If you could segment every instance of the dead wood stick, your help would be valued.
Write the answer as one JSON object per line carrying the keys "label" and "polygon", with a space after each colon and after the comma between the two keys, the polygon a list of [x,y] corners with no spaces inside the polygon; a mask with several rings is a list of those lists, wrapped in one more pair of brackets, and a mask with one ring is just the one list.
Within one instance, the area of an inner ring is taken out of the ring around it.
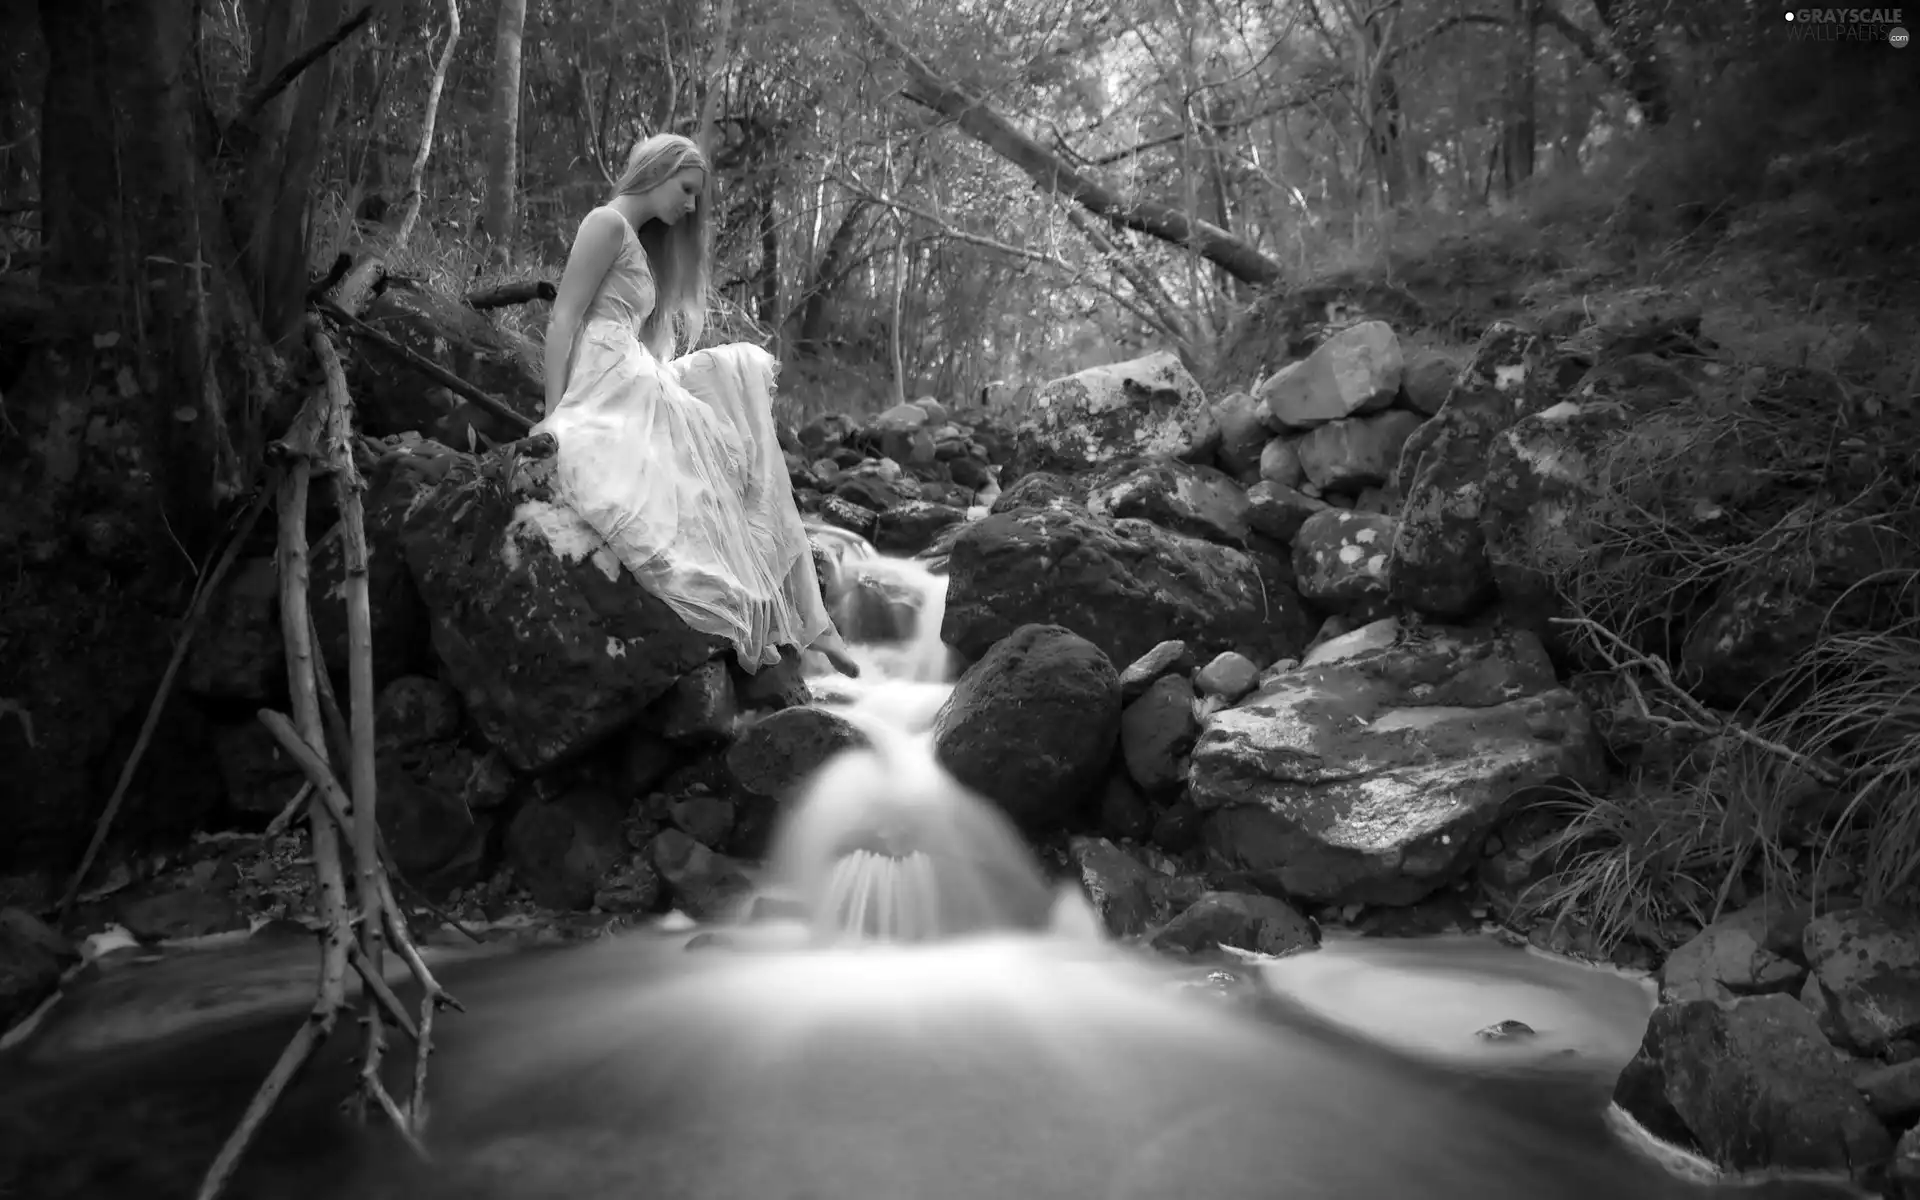
{"label": "dead wood stick", "polygon": [[303,780],[299,789],[291,800],[271,822],[263,834],[263,842],[269,842],[281,835],[307,803],[312,795],[313,787],[311,781]]}
{"label": "dead wood stick", "polygon": [[537,279],[511,282],[467,292],[462,301],[469,307],[481,311],[527,303],[537,300],[551,302],[557,297],[557,286],[549,280]]}
{"label": "dead wood stick", "polygon": [[522,432],[532,429],[534,422],[502,401],[488,394],[432,361],[399,344],[329,301],[322,300],[315,305],[318,310],[341,323],[350,333],[366,341],[460,396],[512,425]]}
{"label": "dead wood stick", "polygon": [[197,1200],[217,1200],[280,1095],[331,1032],[344,1005],[347,953],[352,936],[335,816],[328,807],[328,784],[337,792],[323,761],[325,743],[318,708],[310,634],[308,549],[306,521],[311,464],[320,428],[315,406],[324,396],[309,397],[288,436],[277,444],[276,453],[290,460],[281,478],[277,500],[279,523],[278,556],[282,627],[294,720],[264,710],[260,717],[279,738],[278,722],[320,770],[307,772],[316,785],[308,812],[322,940],[322,974],[309,1019],[300,1027],[261,1086],[201,1182]]}
{"label": "dead wood stick", "polygon": [[314,791],[314,803],[324,806],[326,813],[343,830],[351,828],[351,806],[349,798],[334,776],[324,757],[304,742],[292,722],[283,714],[267,709],[260,709],[256,715],[280,745],[303,771]]}
{"label": "dead wood stick", "polygon": [[[376,736],[368,551],[362,495],[365,488],[352,457],[352,402],[341,362],[318,316],[307,318],[308,341],[322,367],[328,399],[326,453],[333,465],[332,477],[343,534],[344,596],[347,620],[349,691],[348,775],[353,806],[351,836],[357,880],[354,892],[360,918],[360,953],[377,976],[383,961],[383,936],[380,837],[377,816]],[[373,1088],[379,1088],[379,1064],[386,1045],[376,998],[370,988],[367,1003],[368,1032],[363,1076]]]}
{"label": "dead wood stick", "polygon": [[389,1016],[411,1040],[418,1040],[418,1029],[402,1003],[380,972],[371,965],[356,945],[350,953],[349,961],[361,978],[364,984]]}
{"label": "dead wood stick", "polygon": [[215,562],[195,589],[170,659],[158,685],[133,746],[97,823],[90,841],[59,904],[59,920],[64,923],[124,801],[132,779],[149,746],[176,679],[211,601],[271,498],[272,487],[263,487]]}
{"label": "dead wood stick", "polygon": [[327,1035],[317,1010],[299,1028],[283,1050],[280,1057],[250,1101],[235,1130],[224,1145],[203,1179],[197,1194],[197,1200],[216,1200],[229,1182],[254,1134],[262,1124],[288,1086],[298,1074]]}
{"label": "dead wood stick", "polygon": [[[326,670],[316,672],[319,697],[330,744],[332,768],[336,778],[345,777],[351,742],[348,722],[341,711]],[[427,897],[407,879],[398,866],[382,830],[378,836],[378,846],[382,867],[388,876],[416,896],[421,904],[443,923],[451,927],[476,944],[482,943],[481,937]],[[312,637],[316,645],[319,641],[317,627]],[[336,535],[330,532],[322,543]]]}

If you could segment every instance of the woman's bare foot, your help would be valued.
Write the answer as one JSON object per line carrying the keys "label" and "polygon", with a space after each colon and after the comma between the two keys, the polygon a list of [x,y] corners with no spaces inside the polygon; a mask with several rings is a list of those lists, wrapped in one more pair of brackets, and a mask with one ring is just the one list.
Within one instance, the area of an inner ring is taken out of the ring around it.
{"label": "woman's bare foot", "polygon": [[838,672],[851,678],[858,678],[861,673],[859,665],[851,656],[849,649],[836,630],[828,630],[808,648],[822,654]]}

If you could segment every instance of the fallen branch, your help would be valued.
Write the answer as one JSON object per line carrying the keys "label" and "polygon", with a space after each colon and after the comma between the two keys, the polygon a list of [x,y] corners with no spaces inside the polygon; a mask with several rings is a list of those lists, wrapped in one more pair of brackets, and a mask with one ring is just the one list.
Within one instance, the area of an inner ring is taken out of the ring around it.
{"label": "fallen branch", "polygon": [[273,491],[265,486],[244,515],[216,562],[196,586],[170,659],[158,685],[133,746],[98,821],[91,839],[59,904],[59,920],[64,923],[122,805],[136,771],[150,745],[160,717],[211,600],[261,516]]}
{"label": "fallen branch", "polygon": [[[1726,735],[1790,764],[1823,785],[1837,785],[1843,776],[1835,769],[1776,741],[1769,739],[1711,711],[1681,686],[1665,662],[1634,649],[1627,641],[1600,623],[1587,618],[1550,618],[1550,622],[1585,632],[1598,653],[1629,690],[1644,719],[1658,727],[1696,732],[1708,736]],[[1683,721],[1653,713],[1637,682],[1628,674],[1631,667],[1648,671],[1664,692],[1688,717]]]}
{"label": "fallen branch", "polygon": [[546,280],[523,280],[475,290],[466,294],[463,301],[468,307],[481,311],[527,303],[537,300],[551,302],[557,297],[556,284]]}
{"label": "fallen branch", "polygon": [[331,302],[322,300],[314,306],[325,315],[341,323],[350,333],[368,342],[479,407],[504,420],[522,432],[532,429],[534,422],[502,401],[486,393],[430,360],[399,344]]}
{"label": "fallen branch", "polygon": [[[375,768],[375,708],[369,580],[369,558],[362,497],[364,487],[351,454],[351,400],[341,362],[319,318],[308,317],[308,340],[324,372],[331,416],[329,444],[334,462],[333,481],[343,534],[344,592],[347,620],[349,691],[349,772],[353,811],[352,840],[360,923],[359,954],[377,976],[383,959],[382,862],[377,814],[377,776]],[[379,1084],[379,1066],[385,1043],[377,1000],[370,988],[366,1011],[367,1035],[363,1082],[399,1122],[399,1115]]]}
{"label": "fallen branch", "polygon": [[344,800],[325,765],[325,741],[318,704],[310,629],[308,545],[306,523],[310,478],[329,419],[324,389],[309,397],[286,436],[269,446],[269,458],[285,463],[278,494],[280,608],[293,720],[263,710],[261,720],[304,767],[315,787],[308,812],[322,943],[321,975],[310,1016],[290,1041],[201,1182],[196,1200],[217,1200],[281,1094],[332,1031],[345,1002],[345,976],[353,933],[338,834]]}

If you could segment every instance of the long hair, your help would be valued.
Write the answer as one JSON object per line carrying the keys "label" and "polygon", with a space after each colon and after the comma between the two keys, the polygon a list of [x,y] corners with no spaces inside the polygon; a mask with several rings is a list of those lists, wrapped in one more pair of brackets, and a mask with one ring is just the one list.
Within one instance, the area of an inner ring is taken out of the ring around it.
{"label": "long hair", "polygon": [[710,213],[713,191],[713,174],[707,158],[693,141],[680,135],[660,133],[649,137],[636,146],[609,199],[648,192],[689,168],[700,169],[703,181],[694,212],[673,225],[651,220],[637,231],[657,288],[655,307],[642,324],[641,339],[663,361],[672,357],[677,344],[692,349],[705,331],[710,301]]}

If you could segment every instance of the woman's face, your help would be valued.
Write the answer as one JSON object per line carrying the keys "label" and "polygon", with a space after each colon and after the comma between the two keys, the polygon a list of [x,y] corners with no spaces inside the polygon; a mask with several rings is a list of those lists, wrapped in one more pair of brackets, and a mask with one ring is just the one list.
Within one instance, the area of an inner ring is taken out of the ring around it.
{"label": "woman's face", "polygon": [[647,200],[659,219],[669,226],[674,225],[695,210],[704,184],[704,172],[696,167],[687,167],[647,193]]}

